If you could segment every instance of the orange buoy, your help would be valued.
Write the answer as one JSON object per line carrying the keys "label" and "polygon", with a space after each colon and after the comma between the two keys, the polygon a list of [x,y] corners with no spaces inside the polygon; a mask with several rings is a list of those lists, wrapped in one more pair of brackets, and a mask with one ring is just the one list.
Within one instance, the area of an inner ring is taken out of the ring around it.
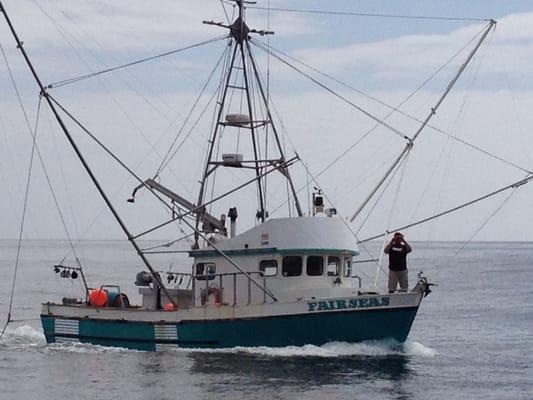
{"label": "orange buoy", "polygon": [[96,307],[101,307],[107,305],[108,297],[108,296],[106,291],[102,289],[91,289],[89,292],[89,304]]}
{"label": "orange buoy", "polygon": [[174,305],[170,302],[168,303],[166,303],[163,307],[164,310],[167,311],[174,311]]}

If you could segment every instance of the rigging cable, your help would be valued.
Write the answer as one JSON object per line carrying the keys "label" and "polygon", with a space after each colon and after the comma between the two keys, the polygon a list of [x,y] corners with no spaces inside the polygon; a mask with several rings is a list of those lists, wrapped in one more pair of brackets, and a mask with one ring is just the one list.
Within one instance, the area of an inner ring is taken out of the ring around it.
{"label": "rigging cable", "polygon": [[132,61],[127,63],[104,69],[99,71],[86,74],[70,78],[49,84],[45,87],[48,89],[57,88],[66,85],[74,83],[97,76],[107,73],[157,59],[178,53],[187,50],[228,38],[227,34],[215,38],[180,48],[144,58]]}
{"label": "rigging cable", "polygon": [[[274,55],[274,54],[263,47],[262,49],[266,51],[267,51],[267,53]],[[529,173],[530,172],[525,169],[520,167],[517,168],[521,168],[519,169],[526,171]],[[282,60],[280,57],[275,57],[279,60],[283,62]],[[491,154],[483,150],[482,152],[486,154]],[[499,157],[496,156],[496,158],[501,159],[499,160],[505,161]],[[406,229],[406,227],[402,227],[397,229]],[[459,140],[462,143],[466,143],[465,141]],[[288,63],[284,62],[285,64],[290,65],[290,63]],[[475,146],[468,144],[471,147],[475,147]],[[258,45],[254,42],[254,43],[256,46]],[[377,236],[380,237],[384,235],[382,235]],[[512,164],[508,162],[506,162],[509,164]],[[259,46],[258,46],[258,47],[262,48]],[[517,165],[512,165],[515,166]],[[374,239],[376,238],[375,236]]]}
{"label": "rigging cable", "polygon": [[[110,94],[117,105],[132,124],[141,134],[151,147],[147,155],[151,153],[155,148],[155,144],[151,144],[144,135],[139,127],[135,124],[131,118],[127,113],[121,106],[111,93]],[[46,17],[55,25],[59,32],[66,40],[70,44],[74,51],[83,62],[83,58],[78,53],[75,47],[73,47],[69,40],[60,28],[49,14],[36,3],[36,4]],[[128,85],[133,91],[142,97],[145,102],[157,111],[159,112],[155,106],[144,96],[134,88]],[[87,229],[87,232],[94,224],[105,209],[105,206],[100,213],[96,217]],[[171,171],[175,177],[179,179],[176,173],[171,169]],[[161,113],[166,119],[170,120],[165,114]],[[183,232],[181,227],[177,226],[178,229]],[[118,194],[120,191],[120,187],[116,193]],[[110,91],[103,85],[105,90]],[[84,61],[85,64],[90,68],[88,64]],[[194,127],[194,125],[191,129],[191,132]],[[127,182],[124,182],[123,186]],[[98,46],[102,47],[101,45]]]}
{"label": "rigging cable", "polygon": [[399,163],[402,159],[407,156],[412,148],[414,143],[424,130],[427,125],[442,104],[447,96],[458,81],[465,70],[474,57],[489,33],[495,25],[496,21],[491,21],[486,27],[483,33],[472,50],[471,50],[466,59],[461,65],[456,73],[447,85],[444,91],[440,96],[435,104],[431,107],[430,112],[426,117],[421,125],[417,129],[413,136],[408,142],[398,157],[380,180],[376,186],[359,206],[350,218],[350,222],[353,222],[356,218],[366,206],[370,200],[375,194],[379,188],[384,182],[386,178],[392,171],[395,165]]}
{"label": "rigging cable", "polygon": [[[481,231],[492,219],[505,205],[517,191],[518,187],[514,187],[513,189],[503,200],[493,211],[478,227],[469,238],[466,242],[464,242],[448,260],[449,261],[456,257],[465,249],[467,245],[471,243],[472,241]],[[435,267],[437,268],[443,265],[444,261]]]}
{"label": "rigging cable", "polygon": [[[169,164],[173,158],[177,155],[179,151],[185,142],[192,133],[203,116],[207,111],[212,101],[218,96],[217,104],[219,104],[223,91],[223,82],[227,79],[227,75],[229,72],[227,69],[230,62],[230,55],[229,46],[228,46],[221,71],[221,79],[218,86],[214,91],[211,97],[204,107],[202,111],[180,143],[169,157],[165,163],[161,168],[160,172],[164,170]],[[214,130],[217,122],[215,121],[216,117],[216,110],[215,108],[211,123],[212,130]],[[208,146],[210,140],[209,139],[205,142]],[[204,162],[204,164],[207,163],[207,155]],[[207,154],[207,149],[206,151],[204,146],[204,153]],[[222,127],[222,133],[224,128]]]}
{"label": "rigging cable", "polygon": [[388,188],[392,183],[396,175],[401,169],[402,166],[407,158],[407,155],[395,168],[388,179],[380,193],[377,197],[372,206],[363,220],[360,225],[356,232],[357,236],[366,224],[371,215],[378,205],[381,200],[385,194]]}
{"label": "rigging cable", "polygon": [[[261,41],[257,38],[256,40],[270,49],[299,64],[324,77],[349,89],[354,91],[362,96],[411,119],[421,123],[422,121],[415,120],[417,118],[400,110],[399,111],[400,106],[394,107],[391,105],[370,94],[347,83],[332,75],[322,71],[306,62],[303,61],[281,50]],[[438,68],[412,92],[403,102],[406,102],[425,86],[437,75],[455,59],[477,38],[483,33],[486,27],[484,26],[481,30],[476,33],[467,43],[458,50],[443,64]]]}
{"label": "rigging cable", "polygon": [[[172,211],[172,207],[164,200],[151,188],[121,160],[97,138],[77,119],[60,104],[54,97],[47,93],[50,104],[54,104],[79,127],[122,167],[163,204]],[[194,231],[223,257],[231,264],[247,277],[247,279],[275,301],[278,299],[266,288],[265,288],[254,279],[249,273],[244,270],[237,264],[221,249],[216,245],[209,241],[207,237],[184,218],[180,219]],[[144,261],[146,258],[136,243],[134,238],[128,233],[128,238],[134,245],[138,254]],[[162,289],[166,292],[168,290],[161,284]],[[145,264],[149,266],[148,262],[145,260]],[[170,298],[167,292],[166,295]]]}
{"label": "rigging cable", "polygon": [[349,12],[321,10],[281,8],[276,8],[256,6],[247,6],[247,8],[259,10],[278,11],[294,13],[329,15],[346,16],[369,17],[385,18],[404,19],[427,20],[461,21],[466,22],[489,22],[491,18],[467,17],[439,16],[421,15],[408,15],[396,14]]}
{"label": "rigging cable", "polygon": [[410,142],[410,137],[398,129],[387,123],[383,120],[364,109],[328,86],[297,67],[278,55],[258,41],[250,39],[250,42],[263,51],[275,58],[279,61],[300,74],[350,106],[354,108],[400,137]]}
{"label": "rigging cable", "polygon": [[230,23],[231,25],[231,21],[225,6],[224,0],[219,0],[221,4],[221,6],[223,10],[225,17],[229,25]]}
{"label": "rigging cable", "polygon": [[[268,111],[270,108],[270,64],[271,60],[269,55],[267,55],[267,59],[266,84],[266,103],[265,105],[266,109],[264,115],[265,115],[264,119],[268,119]],[[269,133],[270,124],[273,122],[271,120],[269,124],[268,122],[265,127],[265,159],[268,159],[269,149],[268,145]],[[270,10],[271,4],[271,0],[267,0],[267,6],[268,10],[267,15],[267,31],[271,31],[271,14]],[[268,191],[268,176],[266,176],[264,180],[265,205],[268,209],[266,202]],[[272,35],[267,35],[267,41],[270,45],[270,39]]]}
{"label": "rigging cable", "polygon": [[[125,107],[124,107],[99,76],[97,76],[97,81],[108,94],[111,99],[136,131],[141,135],[143,139],[150,147],[150,148],[145,157],[148,157],[153,151],[157,156],[161,157],[156,148],[157,143],[162,139],[166,132],[166,131],[157,139],[155,143],[151,142],[143,131],[134,120]],[[89,64],[81,55],[77,47],[73,45],[72,41],[77,41],[73,36],[71,40],[63,27],[52,18],[36,0],[32,0],[47,19],[53,24],[56,29],[73,51],[89,70],[93,70]],[[133,92],[139,96],[150,107],[168,121],[170,122],[170,126],[174,124],[175,118],[173,121],[161,110],[157,107],[142,93],[124,79],[120,78],[130,89]],[[176,180],[180,182],[179,176],[174,170],[170,169],[171,172]],[[82,44],[80,47],[85,47],[91,54],[93,53]],[[104,48],[96,41],[94,42],[101,48]],[[160,99],[163,105],[167,105],[164,101]],[[184,184],[183,186],[190,192]],[[155,97],[158,98],[157,94]]]}
{"label": "rigging cable", "polygon": [[[409,152],[404,159],[399,167],[401,171],[400,175],[396,189],[392,202],[392,204],[387,222],[387,232],[389,232],[390,227],[398,199],[407,167],[407,163],[409,158]],[[375,281],[374,284],[377,289],[378,286],[379,273],[382,269],[382,263],[384,255],[384,251],[387,244],[388,234],[384,238],[383,246],[380,253],[378,264],[376,271]]]}
{"label": "rigging cable", "polygon": [[[76,250],[62,210],[53,185],[52,181],[37,143],[35,143],[35,151],[46,180],[49,189],[62,224],[70,247],[77,263],[81,267],[78,255]],[[13,88],[15,92],[26,122],[30,136],[33,136],[33,129],[29,121],[29,118],[16,83],[12,70],[9,64],[9,61],[2,45],[0,43],[0,50],[6,63],[11,80]],[[38,101],[41,102],[42,98],[41,96]]]}
{"label": "rigging cable", "polygon": [[[356,240],[358,245],[360,245],[370,258],[369,262],[373,262],[377,264],[377,259],[358,237],[356,232],[354,232],[352,228],[348,222],[344,218],[340,218],[340,219],[344,225],[349,231]],[[316,179],[307,167],[306,163],[300,159],[300,161],[307,173],[311,178],[315,185],[319,188],[321,187]],[[323,195],[332,207],[338,209],[332,201],[325,192]],[[368,276],[364,271],[360,271],[364,274]],[[287,136],[291,142],[290,138],[287,134]]]}
{"label": "rigging cable", "polygon": [[172,206],[169,204],[147,185],[145,183],[142,179],[115,154],[99,139],[87,128],[72,114],[60,103],[51,95],[47,92],[47,96],[53,104],[54,104],[70,119],[101,148],[114,160],[127,172],[146,188],[151,193],[165,206],[172,212],[173,210]]}
{"label": "rigging cable", "polygon": [[181,135],[198,104],[221,63],[224,58],[225,60],[226,53],[228,52],[228,48],[225,48],[214,67],[211,71],[206,81],[202,87],[189,112],[183,122],[170,146],[163,158],[154,176],[158,176],[166,162],[175,145],[177,141]]}
{"label": "rigging cable", "polygon": [[[21,220],[20,224],[16,255],[13,276],[11,285],[7,319],[0,333],[0,339],[2,338],[10,322],[12,322],[11,318],[15,291],[16,281],[22,247],[23,234],[29,196],[30,188],[36,145],[36,138],[41,106],[41,98],[39,98],[38,106],[36,116],[35,125],[31,132],[32,138],[32,146],[31,150],[25,189]],[[14,80],[8,63],[7,65],[12,82],[14,85]],[[0,47],[5,60],[7,61],[3,47]],[[26,111],[24,112],[26,119],[27,117]],[[17,97],[18,95],[18,89],[17,91]]]}
{"label": "rigging cable", "polygon": [[[286,143],[285,138],[287,138],[291,146],[293,151],[297,154],[296,151],[295,146],[292,140],[276,107],[274,102],[271,102],[272,108],[276,116],[280,122],[282,133],[282,139],[284,152],[286,153]],[[359,245],[360,245],[370,258],[372,262],[377,263],[377,259],[358,237],[356,232],[354,232],[351,226],[347,222],[344,218],[340,218],[343,223],[356,240]],[[311,172],[304,161],[303,161],[299,155],[297,155],[300,161],[306,171],[307,174],[316,185],[319,189],[322,186],[318,183],[317,179]],[[287,180],[285,180],[287,187],[287,203],[290,217],[291,211],[291,206],[290,202],[291,198]],[[335,208],[334,204],[325,192],[324,196],[329,203]],[[274,211],[274,212],[278,209],[286,203],[281,203]]]}
{"label": "rigging cable", "polygon": [[[47,96],[51,103],[55,105],[101,148],[107,154],[122,168],[134,178],[168,209],[172,212],[174,207],[168,203],[157,193],[150,187],[129,167],[86,127],[71,113],[51,95],[47,92]],[[140,234],[133,236],[132,234],[130,242],[145,234],[151,232],[176,220],[177,219],[173,218],[165,222]],[[212,202],[226,196],[229,192],[209,202],[204,203],[202,206],[207,206]],[[297,158],[296,157],[286,161],[287,167]],[[252,181],[250,181],[232,190],[232,192],[246,185]],[[186,215],[181,215],[180,219],[190,226],[184,217]],[[190,210],[185,214],[191,214],[192,210]],[[200,205],[195,208],[198,209]],[[195,229],[196,232],[199,232]]]}
{"label": "rigging cable", "polygon": [[160,170],[159,170],[158,174],[167,168],[172,160],[176,156],[183,145],[193,132],[202,118],[205,114],[214,99],[218,93],[219,88],[223,85],[220,83],[216,90],[213,93],[196,120],[194,122],[184,137],[176,148],[166,161],[164,165],[162,165]]}
{"label": "rigging cable", "polygon": [[[417,93],[422,89],[437,75],[464,51],[477,38],[482,34],[486,28],[485,26],[462,47],[456,52],[443,64],[438,68],[402,101],[395,107],[329,74],[322,71],[315,67],[292,56],[257,39],[254,39],[271,50],[280,54],[320,75],[325,77],[391,110],[392,111],[383,118],[385,122],[393,113],[397,113],[411,120],[423,124],[422,120],[400,109],[406,103]],[[481,153],[515,168],[527,173],[531,172],[530,170],[505,159],[478,146],[457,137],[431,124],[427,124],[427,127]],[[373,127],[362,137],[342,153],[322,170],[316,175],[319,176],[336,163],[353,149],[365,137],[376,129],[380,124]]]}
{"label": "rigging cable", "polygon": [[27,199],[29,191],[30,177],[33,166],[34,155],[36,153],[54,201],[55,206],[60,218],[73,254],[78,265],[81,267],[80,261],[76,251],[62,211],[48,172],[36,141],[36,136],[40,113],[42,98],[40,95],[39,100],[36,119],[33,129],[31,124],[14,77],[7,55],[3,47],[0,42],[0,50],[5,61],[12,85],[24,116],[25,121],[28,128],[28,132],[32,139],[32,149],[29,169],[21,224],[19,236],[19,243],[17,248],[17,252],[14,276],[12,286],[8,317],[6,324],[0,334],[1,339],[11,318],[12,305],[21,248],[22,233],[24,224],[27,204]]}
{"label": "rigging cable", "polygon": [[[476,80],[484,58],[494,36],[490,36],[487,41],[487,45],[481,50],[478,59],[474,60],[473,64],[477,62],[477,65],[473,65],[471,78],[467,86],[466,85],[467,90],[464,95],[457,115],[451,127],[451,134],[447,137],[443,147],[439,154],[430,176],[409,220],[415,220],[415,217],[427,193],[442,160],[446,152],[449,140],[457,138],[456,132],[460,119],[462,116],[467,103],[468,97]],[[445,197],[442,194],[445,190],[449,172],[452,163],[452,159],[455,148],[454,143],[451,143],[451,148],[447,155],[447,159],[444,165],[444,172],[442,176],[440,184],[437,185],[439,189],[436,202],[432,212],[436,213],[439,208],[439,205]],[[431,242],[435,230],[429,227],[429,239]]]}
{"label": "rigging cable", "polygon": [[[501,193],[510,189],[515,189],[532,181],[533,179],[533,174],[528,174],[525,178],[500,188],[491,192],[459,205],[441,212],[419,220],[409,224],[399,227],[395,228],[394,231],[398,231],[407,229],[438,218],[459,210]],[[363,243],[379,238],[383,237],[387,232],[379,234],[366,238],[360,241],[359,243]]]}

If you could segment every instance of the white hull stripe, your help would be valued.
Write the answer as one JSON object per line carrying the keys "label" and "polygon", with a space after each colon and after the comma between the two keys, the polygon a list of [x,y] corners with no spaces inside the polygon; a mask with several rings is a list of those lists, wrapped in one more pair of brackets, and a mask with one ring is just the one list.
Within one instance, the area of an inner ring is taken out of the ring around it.
{"label": "white hull stripe", "polygon": [[57,319],[54,321],[55,325],[55,334],[66,334],[79,336],[79,321],[77,320],[63,319]]}
{"label": "white hull stripe", "polygon": [[168,340],[177,341],[178,337],[177,332],[177,325],[154,325],[154,337],[156,341],[155,347],[156,351],[162,351],[172,349],[179,346],[175,343],[157,343],[158,340]]}

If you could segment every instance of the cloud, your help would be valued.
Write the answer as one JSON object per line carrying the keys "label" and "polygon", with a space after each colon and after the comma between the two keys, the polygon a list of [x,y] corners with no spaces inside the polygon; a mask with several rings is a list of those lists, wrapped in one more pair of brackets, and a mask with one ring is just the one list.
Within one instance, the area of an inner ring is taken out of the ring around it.
{"label": "cloud", "polygon": [[[225,20],[218,1],[187,2],[188,7],[177,7],[174,1],[160,1],[157,8],[140,1],[92,2],[53,1],[41,3],[73,45],[69,46],[64,37],[32,2],[8,0],[6,4],[38,68],[47,79],[68,77],[88,68],[75,52],[79,51],[92,69],[189,43],[216,35],[220,30],[200,24],[201,19]],[[62,89],[57,96],[131,165],[137,166],[142,177],[152,176],[161,158],[146,151],[163,133],[167,132],[156,148],[163,155],[177,128],[167,130],[170,118],[180,125],[194,97],[191,86],[199,87],[216,55],[212,49],[194,54],[191,63],[184,65],[180,58],[164,68],[156,62],[142,69],[106,76],[101,84],[95,81]],[[503,89],[500,74],[523,83],[529,80],[532,61],[533,15],[526,13],[502,17],[479,66],[478,85],[470,91],[454,90],[432,123],[504,157],[527,166],[533,162],[527,146],[528,128],[533,125],[530,109],[533,105],[533,94],[527,87]],[[447,33],[407,35],[367,43],[327,46],[306,42],[300,32],[319,32],[320,26],[307,19],[293,16],[272,15],[271,27],[277,34],[290,36],[294,54],[321,69],[363,84],[370,93],[390,104],[397,104],[415,86],[481,29],[477,24]],[[296,86],[294,73],[288,74],[272,63],[273,80],[271,87],[273,97],[296,148],[315,174],[373,125],[372,121],[323,92],[319,93],[309,86]],[[423,216],[431,212],[439,201],[441,206],[451,206],[515,178],[515,171],[470,151],[448,144],[445,156],[437,167],[436,178],[416,215]],[[375,134],[320,178],[320,182],[344,215],[350,214],[404,143],[400,139],[381,127]],[[15,198],[10,205],[7,198],[2,199],[2,210],[21,203],[20,171],[26,171],[30,144],[12,89],[0,93],[0,131],[11,144],[0,149],[2,178]],[[70,187],[70,196],[63,192],[62,204],[83,205],[76,216],[81,233],[101,208],[101,203],[73,157],[54,157],[56,150],[44,131],[40,142],[53,171],[53,182],[62,183],[62,168]],[[406,212],[398,221],[411,217],[447,138],[433,132],[425,132],[416,146],[402,199]],[[176,172],[165,177],[169,186],[193,200],[203,159],[202,150],[210,129],[209,122],[199,126],[187,144],[189,150],[179,154],[173,165]],[[124,202],[135,183],[118,174],[109,173],[117,167],[96,153],[87,140],[80,139],[106,188],[116,192],[120,210],[137,222],[153,222],[151,208],[139,201],[134,207]],[[529,207],[524,195],[506,217],[505,238],[520,239],[533,237],[532,227],[524,217]],[[443,86],[440,82],[418,94],[404,109],[420,117],[426,116]],[[32,118],[37,92],[18,53],[10,43],[9,52],[23,85],[29,88]],[[441,238],[460,239],[473,230],[463,215],[441,231]],[[36,185],[31,207],[35,210],[52,210],[53,206],[42,183]],[[34,222],[46,236],[62,236],[60,229],[53,228],[55,215],[50,211]],[[249,202],[239,210],[240,226],[253,225],[256,206],[251,188]],[[98,224],[90,236],[120,236],[107,214],[106,221]],[[384,116],[388,110],[346,91],[348,95],[377,116]],[[270,208],[284,200],[285,186],[276,186],[272,178],[269,191],[273,198]],[[391,122],[403,131],[412,133],[417,124],[395,116]],[[4,236],[16,236],[17,215],[10,215],[3,231]],[[390,208],[385,204],[370,227],[383,227]],[[264,14],[251,14],[257,28],[268,28]],[[295,168],[294,175],[300,185],[309,178],[303,169]],[[0,62],[1,87],[9,88],[9,79]],[[214,214],[226,212],[232,200],[212,209]],[[0,25],[2,44],[9,38],[4,26]],[[479,219],[488,214],[485,209],[471,213]],[[60,153],[70,151],[66,145],[57,145]],[[239,180],[230,175],[227,185],[232,185]],[[438,187],[447,173],[448,185]],[[246,150],[243,144],[247,138],[242,136],[240,151]],[[482,238],[503,238],[497,233]],[[224,140],[235,140],[228,131]],[[57,144],[63,140],[55,129]],[[284,138],[290,155],[291,142]],[[220,151],[235,152],[235,146]],[[418,238],[427,238],[424,230]],[[463,229],[459,236],[456,227]]]}
{"label": "cloud", "polygon": [[[44,46],[57,47],[59,42],[65,47],[65,40],[74,38],[85,46],[101,51],[140,51],[149,48],[173,48],[185,44],[206,39],[227,33],[225,29],[205,25],[201,22],[205,20],[227,23],[220,0],[179,1],[171,0],[160,0],[148,7],[146,1],[136,0],[121,0],[112,2],[101,0],[78,2],[67,0],[54,0],[43,2],[34,0],[25,2],[6,0],[6,7],[22,36],[35,47]],[[277,33],[283,36],[309,33],[312,29],[306,18],[295,15],[276,14],[271,16],[270,25],[276,28]],[[251,24],[258,24],[257,29],[266,29],[267,20],[265,12],[256,12],[250,14]],[[231,6],[225,5],[230,19],[234,18]]]}
{"label": "cloud", "polygon": [[[409,83],[415,76],[426,76],[444,63],[463,46],[467,44],[482,29],[482,25],[474,24],[443,34],[421,34],[400,36],[372,42],[351,44],[337,47],[322,47],[302,48],[292,52],[295,57],[322,70],[343,75],[360,76],[378,81],[384,80],[388,83],[394,84],[402,79],[407,79]],[[533,12],[505,16],[498,22],[495,32],[491,33],[484,46],[489,50],[481,49],[480,53],[490,53],[486,56],[491,59],[483,64],[482,73],[493,74],[521,73],[530,75],[533,61]],[[472,44],[451,64],[457,66],[463,62],[473,45]]]}

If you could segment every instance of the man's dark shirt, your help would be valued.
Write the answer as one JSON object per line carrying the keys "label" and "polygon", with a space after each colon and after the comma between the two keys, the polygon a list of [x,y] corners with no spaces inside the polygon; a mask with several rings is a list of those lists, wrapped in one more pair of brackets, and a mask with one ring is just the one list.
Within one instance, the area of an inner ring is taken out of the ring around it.
{"label": "man's dark shirt", "polygon": [[407,266],[406,257],[410,250],[404,242],[400,243],[392,243],[389,253],[389,269],[395,271],[399,271],[406,270]]}

